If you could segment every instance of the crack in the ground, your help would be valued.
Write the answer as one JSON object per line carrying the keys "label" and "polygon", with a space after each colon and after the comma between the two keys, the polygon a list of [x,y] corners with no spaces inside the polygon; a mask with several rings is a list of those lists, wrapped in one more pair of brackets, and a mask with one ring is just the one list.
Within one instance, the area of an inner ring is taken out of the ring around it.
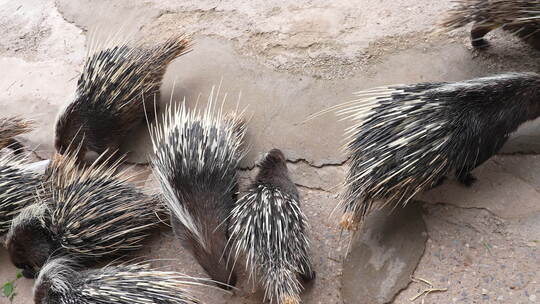
{"label": "crack in the ground", "polygon": [[299,163],[303,163],[311,167],[319,169],[329,167],[338,167],[342,166],[346,163],[348,162],[349,158],[347,158],[344,160],[340,162],[330,163],[323,163],[319,165],[314,164],[310,161],[306,159],[302,158],[298,158],[294,160],[287,160],[288,163],[296,164]]}
{"label": "crack in the ground", "polygon": [[[312,163],[313,162],[303,158],[298,158],[296,159],[287,159],[287,163],[291,164],[295,164],[302,163],[307,165],[312,168],[319,169],[325,168],[328,167],[338,167],[342,166],[346,163],[347,163],[349,159],[348,158],[341,162],[331,163],[323,163],[319,165],[316,165]],[[250,171],[256,168],[258,164],[254,163],[253,165],[239,167],[238,169],[242,171]]]}
{"label": "crack in the ground", "polygon": [[445,202],[431,202],[427,201],[417,200],[419,203],[435,206],[450,206],[458,209],[469,210],[475,210],[486,211],[491,215],[497,219],[502,220],[503,218],[491,210],[487,208],[483,207],[471,206],[470,207],[464,206],[460,206],[453,203]]}
{"label": "crack in the ground", "polygon": [[297,183],[294,184],[297,186],[297,187],[310,190],[315,191],[323,192],[329,194],[335,194],[335,193],[325,189],[321,187],[313,187]]}

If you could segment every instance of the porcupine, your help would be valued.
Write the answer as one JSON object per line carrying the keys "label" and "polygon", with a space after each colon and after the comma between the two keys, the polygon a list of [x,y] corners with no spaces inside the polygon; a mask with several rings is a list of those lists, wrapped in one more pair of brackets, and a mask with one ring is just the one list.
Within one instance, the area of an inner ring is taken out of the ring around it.
{"label": "porcupine", "polygon": [[14,218],[6,239],[6,246],[13,264],[22,270],[25,277],[32,278],[51,255],[76,255],[79,262],[90,265],[103,259],[116,257],[139,248],[152,229],[158,227],[160,221],[156,213],[162,212],[160,198],[146,195],[128,182],[128,177],[124,171],[117,171],[119,162],[108,165],[104,163],[98,164],[99,159],[88,167],[81,168],[77,165],[76,150],[62,156],[56,155],[47,171],[45,180],[38,191],[36,202],[22,210],[18,216]]}
{"label": "porcupine", "polygon": [[[146,119],[152,119],[154,107],[145,107],[144,103],[154,104],[154,99],[159,100],[159,91],[163,76],[169,63],[176,58],[186,53],[190,50],[189,42],[182,36],[176,36],[152,48],[146,48],[142,45],[128,46],[127,43],[98,51],[88,57],[78,82],[74,99],[61,111],[57,119],[55,131],[55,149],[61,154],[65,153],[72,143],[76,145],[81,145],[79,159],[88,151],[93,151],[101,154],[107,151],[113,154],[118,148],[127,133]],[[153,109],[145,112],[145,108]]]}
{"label": "porcupine", "polygon": [[34,196],[41,183],[41,178],[36,172],[32,172],[24,162],[24,158],[11,154],[7,154],[0,157],[0,235],[4,235],[10,228],[12,219],[17,216],[20,210],[34,202]]}
{"label": "porcupine", "polygon": [[212,91],[207,107],[203,112],[186,109],[185,103],[179,106],[169,107],[164,115],[162,124],[151,127],[154,154],[152,162],[154,172],[160,183],[166,204],[170,210],[173,230],[184,246],[190,250],[199,263],[215,282],[220,282],[219,286],[225,288],[236,285],[236,275],[232,266],[226,262],[226,246],[228,234],[228,226],[226,220],[232,210],[237,184],[236,168],[245,151],[241,147],[246,125],[240,119],[241,113],[236,113],[225,118],[222,111],[214,109],[214,95]]}
{"label": "porcupine", "polygon": [[298,275],[305,282],[311,281],[315,276],[309,255],[309,241],[306,234],[307,221],[305,216],[300,209],[299,194],[295,184],[290,180],[284,154],[279,149],[271,149],[258,165],[260,169],[255,181],[250,187],[246,194],[239,199],[231,213],[230,226],[230,240],[235,261],[242,254],[247,260],[246,265],[252,278],[258,277],[265,290],[265,299],[270,299],[271,303],[288,304],[296,304],[300,302],[301,285],[297,277]]}
{"label": "porcupine", "polygon": [[147,264],[129,264],[113,266],[107,266],[101,269],[96,269],[80,271],[73,261],[63,258],[58,258],[50,261],[42,268],[34,286],[34,303],[39,304],[146,304],[150,303],[169,304],[196,304],[201,303],[187,291],[186,287],[196,285],[205,285],[197,280],[178,273],[154,270]]}
{"label": "porcupine", "polygon": [[349,139],[347,148],[351,163],[345,182],[345,189],[340,203],[344,210],[341,226],[354,231],[374,206],[404,206],[414,195],[437,185],[449,174],[453,173],[461,183],[470,186],[475,180],[470,172],[499,151],[508,138],[522,123],[540,117],[540,75],[533,73],[508,73],[453,83],[448,82],[428,83],[382,87],[356,93],[358,99],[336,106],[325,111],[334,111],[355,123],[348,129]]}
{"label": "porcupine", "polygon": [[0,118],[0,149],[7,147],[13,149],[16,154],[21,154],[23,147],[14,137],[22,134],[27,133],[33,130],[33,121],[23,119],[19,117],[7,117],[5,118]]}
{"label": "porcupine", "polygon": [[494,29],[501,27],[505,30],[515,34],[536,49],[540,50],[540,1],[536,0],[500,0],[496,1],[482,0],[459,0],[456,7],[451,10],[449,14],[443,22],[442,26],[452,29],[456,29],[472,23],[471,38],[472,45],[476,48],[484,48],[490,45],[483,37]]}

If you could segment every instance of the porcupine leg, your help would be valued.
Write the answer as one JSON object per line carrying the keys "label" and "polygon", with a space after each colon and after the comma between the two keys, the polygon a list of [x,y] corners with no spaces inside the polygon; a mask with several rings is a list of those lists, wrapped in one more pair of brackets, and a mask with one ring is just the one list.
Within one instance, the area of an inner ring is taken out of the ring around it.
{"label": "porcupine leg", "polygon": [[302,268],[306,270],[305,271],[300,273],[299,274],[300,279],[304,282],[302,283],[308,283],[315,279],[316,277],[316,272],[311,269],[313,268],[309,265],[306,265]]}
{"label": "porcupine leg", "polygon": [[472,170],[481,165],[494,155],[498,151],[502,148],[507,139],[506,136],[503,140],[489,141],[484,142],[483,148],[478,150],[474,161],[470,160],[464,162],[460,169],[456,169],[455,175],[458,181],[464,185],[468,187],[472,186],[477,180],[471,173]]}
{"label": "porcupine leg", "polygon": [[460,168],[455,171],[455,176],[458,181],[462,184],[467,187],[471,187],[472,185],[476,180],[476,179],[471,173],[471,171],[480,163],[478,160],[477,162],[470,164],[472,163],[466,163]]}
{"label": "porcupine leg", "polygon": [[472,186],[477,180],[470,172],[471,171],[463,171],[463,173],[456,174],[456,177],[459,182],[468,187]]}
{"label": "porcupine leg", "polygon": [[486,34],[493,30],[495,28],[492,26],[488,26],[476,24],[474,24],[471,30],[471,43],[474,48],[479,49],[487,48],[489,46],[489,42],[483,38]]}

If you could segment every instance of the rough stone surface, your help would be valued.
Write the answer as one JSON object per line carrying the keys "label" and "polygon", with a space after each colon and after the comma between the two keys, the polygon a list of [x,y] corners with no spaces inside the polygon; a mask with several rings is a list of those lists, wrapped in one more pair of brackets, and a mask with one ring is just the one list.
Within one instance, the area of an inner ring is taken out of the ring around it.
{"label": "rough stone surface", "polygon": [[[232,1],[202,0],[87,1],[77,0],[0,0],[0,91],[0,115],[19,114],[36,119],[38,130],[21,137],[24,144],[40,158],[49,158],[52,153],[54,119],[61,106],[71,99],[88,45],[119,32],[118,40],[137,35],[159,40],[182,30],[194,36],[194,51],[174,62],[167,72],[160,103],[179,102],[185,95],[188,106],[193,106],[199,94],[203,106],[212,86],[221,84],[222,92],[229,92],[226,110],[236,107],[237,97],[241,91],[240,108],[247,107],[250,153],[244,164],[242,183],[247,184],[254,173],[253,164],[260,154],[274,147],[283,149],[288,157],[291,175],[301,190],[304,209],[311,225],[312,250],[318,278],[302,297],[305,304],[341,303],[341,265],[348,243],[337,227],[339,210],[333,213],[346,169],[346,155],[340,150],[344,123],[329,115],[307,122],[306,117],[329,106],[349,100],[353,91],[374,86],[425,81],[454,81],[505,71],[540,71],[540,54],[501,30],[490,33],[491,49],[480,53],[471,50],[466,29],[446,34],[435,31],[435,24],[450,5],[451,0],[433,1],[380,0],[338,1],[309,0],[289,1],[238,0]],[[532,303],[540,301],[538,239],[540,234],[539,159],[540,122],[532,122],[519,129],[502,151],[513,155],[498,156],[474,171],[480,181],[471,188],[464,188],[451,181],[419,198],[426,202],[423,218],[427,225],[428,240],[424,254],[413,276],[431,281],[435,287],[449,288],[447,292],[433,293],[415,301],[429,303]],[[170,231],[164,229],[140,254],[145,258],[157,260],[155,264],[197,276],[206,276],[195,261],[174,239]],[[199,296],[208,303],[248,304],[261,302],[262,293],[243,280],[239,289],[231,296],[217,290],[197,289]],[[141,126],[126,139],[125,150],[132,150],[130,162],[145,163],[149,151],[147,130]],[[133,168],[134,182],[146,185],[149,191],[159,191],[145,164]],[[18,280],[14,304],[32,303],[31,280]],[[0,254],[0,284],[15,278],[15,271],[2,248]],[[426,286],[414,282],[395,299],[394,303],[406,303]],[[384,282],[395,278],[380,275],[374,279],[370,293],[376,294]],[[416,264],[418,256],[399,255],[406,265]],[[1,295],[0,303],[9,303]],[[389,298],[393,292],[386,290]]]}
{"label": "rough stone surface", "polygon": [[[531,215],[521,222],[512,222],[501,219],[482,209],[465,209],[442,204],[438,205],[426,205],[426,214],[424,218],[427,224],[429,237],[424,255],[413,277],[429,281],[436,288],[448,290],[444,292],[436,292],[425,295],[416,300],[416,303],[472,303],[536,303],[532,299],[539,296],[540,290],[538,268],[540,257],[538,247],[539,217],[538,213]],[[429,287],[426,283],[414,283],[394,300],[395,304],[410,304],[412,299]]]}
{"label": "rough stone surface", "polygon": [[484,208],[503,218],[519,218],[540,211],[539,178],[540,160],[538,156],[523,157],[513,156],[496,156],[472,172],[478,178],[477,182],[470,188],[465,187],[454,180],[448,181],[443,185],[423,194],[420,198],[429,202],[450,204],[465,208]]}
{"label": "rough stone surface", "polygon": [[421,206],[413,202],[406,207],[391,213],[387,210],[382,210],[372,215],[366,223],[366,228],[359,232],[360,237],[354,241],[346,258],[343,265],[342,292],[344,303],[350,304],[359,303],[365,303],[382,304],[391,302],[396,293],[408,286],[411,276],[424,252],[424,247],[427,237],[426,227],[422,217]]}
{"label": "rough stone surface", "polygon": [[84,58],[84,47],[85,38],[80,29],[72,24],[65,22],[52,1],[40,1],[8,1],[0,3],[0,33],[3,37],[0,43],[0,70],[4,71],[0,81],[0,89],[3,93],[0,97],[1,115],[10,115],[15,114],[24,115],[37,121],[39,128],[30,134],[32,147],[44,158],[49,156],[52,150],[54,120],[59,109],[69,98],[74,92],[76,79],[80,72],[80,67]]}

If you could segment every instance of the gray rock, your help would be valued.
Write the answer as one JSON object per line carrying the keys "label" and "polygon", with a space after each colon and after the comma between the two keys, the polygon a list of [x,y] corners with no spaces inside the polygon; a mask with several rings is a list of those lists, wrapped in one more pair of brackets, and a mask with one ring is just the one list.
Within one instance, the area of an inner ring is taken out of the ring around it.
{"label": "gray rock", "polygon": [[352,304],[378,304],[389,303],[399,291],[407,287],[410,282],[410,278],[417,266],[423,254],[427,238],[426,227],[423,218],[420,204],[411,201],[406,208],[398,208],[393,212],[384,210],[373,213],[367,220],[363,229],[359,232],[360,236],[353,244],[343,266],[342,289],[342,296],[345,303]]}

